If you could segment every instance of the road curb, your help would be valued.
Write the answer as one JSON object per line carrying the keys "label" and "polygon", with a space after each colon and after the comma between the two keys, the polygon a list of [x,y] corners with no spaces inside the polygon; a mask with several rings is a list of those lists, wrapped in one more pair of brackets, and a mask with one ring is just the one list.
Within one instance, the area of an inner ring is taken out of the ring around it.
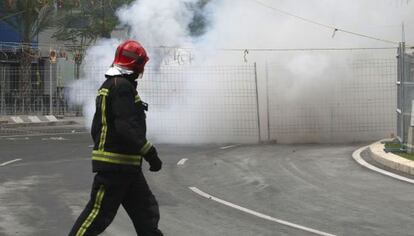
{"label": "road curb", "polygon": [[4,129],[27,128],[32,128],[56,126],[64,126],[77,125],[84,126],[84,117],[61,117],[57,118],[56,116],[52,115],[20,115],[18,116],[0,116],[0,129]]}
{"label": "road curb", "polygon": [[370,145],[368,149],[370,155],[372,159],[379,163],[392,169],[396,170],[412,175],[414,175],[414,161],[409,160],[401,157],[395,154],[388,152],[388,153],[384,151],[385,145],[380,141]]}
{"label": "road curb", "polygon": [[74,121],[54,121],[52,122],[46,122],[28,123],[5,123],[1,124],[0,122],[0,128],[15,128],[32,127],[37,127],[52,126],[56,126],[73,125],[78,123]]}

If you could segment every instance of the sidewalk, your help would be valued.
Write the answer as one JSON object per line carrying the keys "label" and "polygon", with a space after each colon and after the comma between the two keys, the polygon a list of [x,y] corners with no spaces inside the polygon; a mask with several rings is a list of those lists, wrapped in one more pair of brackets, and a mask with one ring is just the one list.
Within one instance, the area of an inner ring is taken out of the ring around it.
{"label": "sidewalk", "polygon": [[75,125],[84,126],[84,117],[61,117],[57,118],[53,115],[49,116],[44,116],[34,115],[30,116],[26,115],[22,115],[20,116],[0,116],[0,127],[7,128],[33,127],[52,126],[56,126]]}
{"label": "sidewalk", "polygon": [[385,148],[384,144],[380,141],[370,145],[368,149],[370,155],[372,159],[381,164],[394,170],[400,171],[407,174],[412,175],[414,176],[414,161],[409,160],[399,156],[390,152],[385,152],[384,149]]}
{"label": "sidewalk", "polygon": [[85,122],[83,117],[59,117],[59,119],[53,116],[0,116],[0,138],[9,137],[20,136],[53,134],[80,133],[87,132],[87,128],[85,126]]}

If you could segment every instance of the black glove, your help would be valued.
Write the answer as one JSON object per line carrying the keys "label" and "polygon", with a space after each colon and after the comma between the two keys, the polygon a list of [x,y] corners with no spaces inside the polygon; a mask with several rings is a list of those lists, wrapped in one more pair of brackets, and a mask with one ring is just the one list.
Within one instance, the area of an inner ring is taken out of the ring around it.
{"label": "black glove", "polygon": [[162,162],[159,158],[156,150],[155,147],[152,146],[149,151],[148,151],[146,155],[144,155],[144,159],[149,163],[150,167],[149,171],[156,172],[160,170],[161,170],[162,166]]}

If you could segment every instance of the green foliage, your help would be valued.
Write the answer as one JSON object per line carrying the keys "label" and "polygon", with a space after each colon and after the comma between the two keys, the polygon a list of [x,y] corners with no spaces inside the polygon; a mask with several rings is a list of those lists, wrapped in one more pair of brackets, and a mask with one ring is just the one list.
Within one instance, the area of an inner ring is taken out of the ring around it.
{"label": "green foliage", "polygon": [[63,5],[58,9],[60,17],[58,17],[56,27],[57,25],[57,30],[53,37],[57,38],[58,40],[71,41],[78,46],[87,45],[99,38],[109,38],[111,33],[119,22],[116,16],[116,11],[121,5],[131,3],[133,0],[97,0],[93,1],[89,0],[80,0],[78,1],[63,1]]}
{"label": "green foliage", "polygon": [[58,6],[58,16],[56,22],[56,31],[53,36],[55,38],[62,41],[71,41],[72,45],[68,50],[74,52],[75,60],[78,65],[82,63],[84,52],[88,46],[99,38],[109,38],[112,32],[119,23],[118,19],[116,15],[116,10],[123,5],[131,3],[134,0],[88,0],[66,1],[62,0]]}
{"label": "green foliage", "polygon": [[19,33],[22,39],[22,43],[27,44],[31,43],[36,37],[40,32],[48,28],[52,25],[52,17],[50,17],[54,10],[53,4],[48,1],[20,0],[5,0],[0,2],[0,19],[14,29]]}
{"label": "green foliage", "polygon": [[414,154],[404,153],[395,153],[398,155],[404,158],[414,161]]}
{"label": "green foliage", "polygon": [[194,11],[194,15],[192,21],[188,26],[191,36],[199,37],[206,33],[207,28],[209,23],[204,14],[204,9],[206,6],[211,0],[198,0],[197,2],[193,3],[189,3],[188,2],[187,7],[193,11]]}
{"label": "green foliage", "polygon": [[385,143],[385,148],[392,149],[402,149],[403,146],[402,145],[398,140],[394,140],[390,142],[385,142],[384,145]]}
{"label": "green foliage", "polygon": [[30,97],[32,93],[31,71],[32,59],[32,50],[30,45],[38,35],[38,34],[52,25],[52,15],[54,8],[53,2],[45,0],[5,0],[0,2],[0,19],[14,29],[21,37],[21,51],[18,82],[19,86],[19,98],[21,98],[22,106],[22,111],[24,112],[28,109],[30,102]]}
{"label": "green foliage", "polygon": [[407,159],[412,160],[414,161],[414,154],[410,154],[406,152],[405,146],[402,144],[397,140],[392,140],[394,141],[384,142],[385,150],[393,153]]}

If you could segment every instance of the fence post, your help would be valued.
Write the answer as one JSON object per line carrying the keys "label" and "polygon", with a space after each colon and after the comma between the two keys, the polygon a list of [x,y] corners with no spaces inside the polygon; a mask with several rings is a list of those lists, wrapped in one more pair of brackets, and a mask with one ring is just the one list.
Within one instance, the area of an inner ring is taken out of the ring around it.
{"label": "fence post", "polygon": [[258,130],[258,142],[260,143],[262,141],[261,138],[261,126],[260,117],[259,100],[258,86],[257,69],[257,65],[255,61],[254,65],[254,69],[255,83],[256,101],[257,114]]}
{"label": "fence post", "polygon": [[411,154],[414,153],[414,100],[412,100],[411,118],[410,125],[408,129],[408,135],[407,148],[407,152]]}
{"label": "fence post", "polygon": [[406,75],[405,66],[406,61],[405,60],[405,42],[402,42],[401,45],[402,50],[401,57],[401,105],[402,103],[401,109],[402,117],[401,115],[402,123],[402,143],[405,144],[407,143],[407,139],[406,135],[405,135],[408,128],[405,117],[407,115],[406,112],[407,112],[405,108],[406,104],[405,97],[405,88],[406,90],[405,84],[407,80]]}
{"label": "fence post", "polygon": [[269,141],[271,140],[270,127],[270,108],[269,91],[269,71],[268,62],[266,59],[265,67],[266,85],[266,107],[267,125],[267,141]]}
{"label": "fence post", "polygon": [[52,80],[52,64],[50,60],[49,65],[49,115],[53,115],[53,97]]}
{"label": "fence post", "polygon": [[405,134],[405,125],[404,118],[405,112],[404,105],[405,107],[404,98],[404,92],[405,70],[405,45],[404,41],[399,43],[398,54],[398,64],[397,95],[397,138],[398,138],[400,142],[404,144],[406,142],[404,132]]}
{"label": "fence post", "polygon": [[1,104],[1,110],[0,114],[3,115],[5,115],[5,94],[6,90],[5,85],[5,67],[6,66],[2,65],[2,74],[0,84],[1,92],[0,90],[1,98],[0,96]]}

